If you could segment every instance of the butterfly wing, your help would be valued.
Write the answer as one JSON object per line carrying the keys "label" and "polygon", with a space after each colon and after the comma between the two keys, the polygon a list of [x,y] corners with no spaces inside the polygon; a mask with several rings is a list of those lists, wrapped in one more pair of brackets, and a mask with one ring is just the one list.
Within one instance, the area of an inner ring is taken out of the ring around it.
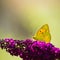
{"label": "butterfly wing", "polygon": [[45,41],[46,42],[50,42],[51,38],[51,37],[48,24],[46,24],[42,26],[33,37],[35,40]]}

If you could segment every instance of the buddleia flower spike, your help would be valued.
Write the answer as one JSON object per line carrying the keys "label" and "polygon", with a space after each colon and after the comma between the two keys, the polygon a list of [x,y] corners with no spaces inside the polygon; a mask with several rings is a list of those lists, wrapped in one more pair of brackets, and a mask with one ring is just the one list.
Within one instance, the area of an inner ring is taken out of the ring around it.
{"label": "buddleia flower spike", "polygon": [[54,60],[58,59],[59,60],[60,58],[60,48],[55,47],[53,44],[44,42],[42,41],[37,41],[39,40],[34,41],[31,39],[21,40],[7,39],[3,39],[5,40],[0,40],[0,48],[3,49],[7,49],[5,50],[11,54],[9,55],[15,56],[19,56],[23,59],[21,60]]}

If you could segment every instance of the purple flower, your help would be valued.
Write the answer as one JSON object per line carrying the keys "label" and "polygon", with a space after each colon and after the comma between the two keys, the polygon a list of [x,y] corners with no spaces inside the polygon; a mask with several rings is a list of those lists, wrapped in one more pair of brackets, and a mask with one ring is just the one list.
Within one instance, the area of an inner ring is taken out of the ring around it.
{"label": "purple flower", "polygon": [[60,48],[56,48],[55,46],[50,43],[47,43],[39,41],[34,41],[30,39],[22,40],[6,39],[2,40],[0,40],[0,48],[5,49],[6,49],[6,51],[10,53],[10,54],[15,56],[19,56],[24,60],[53,60],[60,59]]}

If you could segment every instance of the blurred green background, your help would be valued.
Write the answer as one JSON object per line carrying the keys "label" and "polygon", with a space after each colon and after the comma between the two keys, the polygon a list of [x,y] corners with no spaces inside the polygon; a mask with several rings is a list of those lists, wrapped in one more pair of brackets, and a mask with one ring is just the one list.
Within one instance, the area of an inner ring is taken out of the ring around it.
{"label": "blurred green background", "polygon": [[[32,38],[32,37],[41,26],[45,24],[48,24],[50,28],[51,38],[51,43],[55,45],[55,46],[60,48],[60,0],[0,0],[0,39],[5,38],[11,38],[23,40],[22,39]],[[1,50],[0,48],[0,60],[23,60],[18,57],[12,56],[4,50]]]}

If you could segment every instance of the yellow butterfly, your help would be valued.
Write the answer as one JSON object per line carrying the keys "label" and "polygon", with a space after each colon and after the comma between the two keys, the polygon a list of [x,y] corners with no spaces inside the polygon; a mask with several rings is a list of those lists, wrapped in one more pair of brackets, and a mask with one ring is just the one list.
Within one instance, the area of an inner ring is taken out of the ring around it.
{"label": "yellow butterfly", "polygon": [[49,43],[51,39],[51,37],[48,24],[46,24],[42,26],[33,37],[33,39],[43,41]]}

